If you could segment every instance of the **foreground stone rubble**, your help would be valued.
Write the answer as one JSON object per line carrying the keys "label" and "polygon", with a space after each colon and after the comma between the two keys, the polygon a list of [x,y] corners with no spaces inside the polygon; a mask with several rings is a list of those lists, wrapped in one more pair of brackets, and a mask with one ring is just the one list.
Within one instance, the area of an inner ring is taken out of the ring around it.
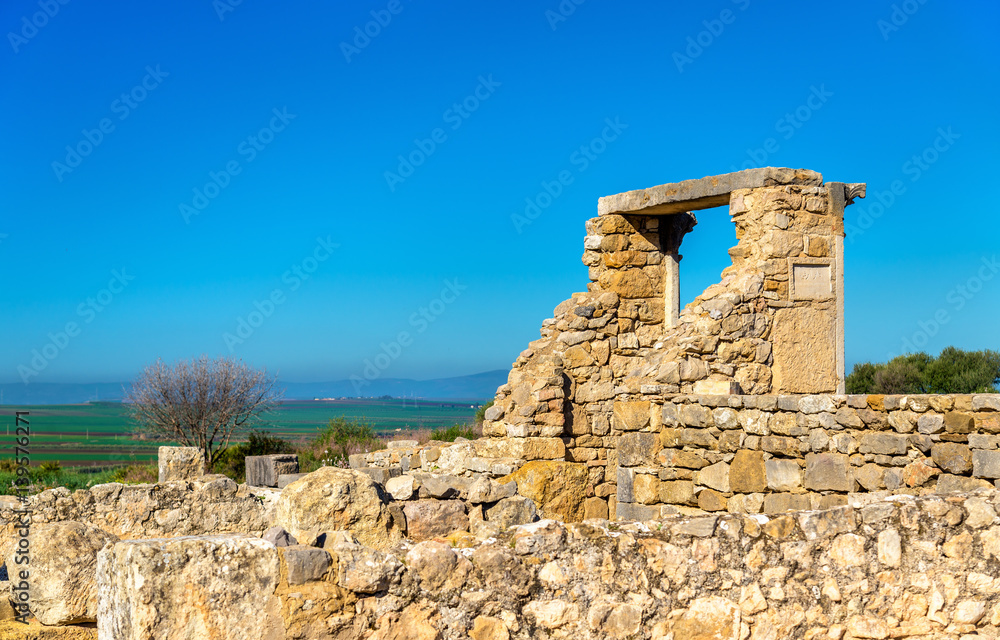
{"label": "foreground stone rubble", "polygon": [[[418,542],[398,536],[367,538],[371,544],[362,544],[366,523],[359,523],[358,533],[331,530],[299,540],[268,532],[283,547],[250,533],[123,540],[85,524],[39,525],[34,554],[43,559],[61,549],[69,553],[66,571],[38,571],[32,594],[47,594],[32,612],[60,634],[36,637],[93,637],[93,626],[64,625],[94,620],[101,639],[161,638],[397,638],[431,639],[560,638],[888,638],[893,637],[1000,638],[1000,491],[984,488],[971,495],[881,496],[851,493],[848,505],[825,510],[772,514],[676,515],[645,522],[618,523],[597,519],[569,524],[547,519],[514,526],[484,538],[459,532]],[[362,471],[326,469],[291,484],[299,493],[382,490]],[[350,505],[331,508],[331,524],[344,521]],[[19,629],[9,620],[0,629],[10,637]],[[378,506],[388,509],[391,499],[385,495]]]}

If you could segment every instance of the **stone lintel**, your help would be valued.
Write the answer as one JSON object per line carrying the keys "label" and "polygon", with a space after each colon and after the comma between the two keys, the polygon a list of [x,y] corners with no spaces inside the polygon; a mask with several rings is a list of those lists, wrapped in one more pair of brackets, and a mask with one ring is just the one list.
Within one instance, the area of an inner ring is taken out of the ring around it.
{"label": "stone lintel", "polygon": [[796,185],[819,186],[824,182],[821,173],[803,169],[764,167],[673,183],[601,197],[598,202],[598,215],[623,214],[663,215],[727,205],[733,190],[783,185]]}

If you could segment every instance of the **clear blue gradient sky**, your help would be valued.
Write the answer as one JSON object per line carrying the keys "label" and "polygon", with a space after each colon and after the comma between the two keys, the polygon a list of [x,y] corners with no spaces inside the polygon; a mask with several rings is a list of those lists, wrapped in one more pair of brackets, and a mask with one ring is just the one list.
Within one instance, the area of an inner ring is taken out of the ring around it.
{"label": "clear blue gradient sky", "polygon": [[[581,258],[584,227],[601,195],[763,165],[814,168],[830,180],[867,183],[869,198],[847,209],[846,316],[847,363],[883,358],[910,348],[998,348],[1000,223],[996,204],[1000,57],[996,2],[918,2],[768,3],[752,0],[687,3],[352,1],[340,3],[179,0],[152,3],[9,0],[0,7],[0,235],[0,382],[86,382],[127,380],[153,359],[232,354],[298,382],[358,376],[381,353],[377,376],[428,378],[507,368],[559,302],[587,285]],[[713,209],[684,241],[682,271],[684,303],[718,278],[736,238],[724,209]],[[541,206],[525,218],[526,198]],[[400,155],[421,164],[401,167]]]}

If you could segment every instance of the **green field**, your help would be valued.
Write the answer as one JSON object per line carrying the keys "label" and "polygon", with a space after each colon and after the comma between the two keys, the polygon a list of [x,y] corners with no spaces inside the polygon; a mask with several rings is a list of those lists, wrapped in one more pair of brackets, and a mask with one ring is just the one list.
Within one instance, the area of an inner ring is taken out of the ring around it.
{"label": "green field", "polygon": [[[132,437],[130,423],[120,403],[101,402],[78,405],[18,406],[8,405],[0,406],[0,438],[7,438],[1,449],[3,457],[13,457],[15,444],[15,411],[28,411],[31,431],[29,452],[32,466],[48,461],[58,461],[64,466],[106,466],[135,462],[145,463],[155,461],[157,447],[164,443],[139,440]],[[292,441],[308,438],[331,419],[339,416],[363,418],[373,423],[380,434],[388,436],[401,434],[408,430],[439,428],[472,421],[477,406],[466,403],[436,402],[395,399],[371,400],[290,401],[283,404],[266,418],[260,428]]]}

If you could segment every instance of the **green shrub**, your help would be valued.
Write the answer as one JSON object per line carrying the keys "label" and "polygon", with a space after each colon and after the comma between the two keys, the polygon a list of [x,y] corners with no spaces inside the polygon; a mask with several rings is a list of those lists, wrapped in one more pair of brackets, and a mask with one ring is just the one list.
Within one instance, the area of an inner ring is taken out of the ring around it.
{"label": "green shrub", "polygon": [[350,454],[367,452],[386,448],[386,444],[378,436],[372,424],[363,419],[338,417],[329,421],[328,425],[319,430],[313,440],[298,448],[300,471],[309,472],[323,465],[347,467]]}
{"label": "green shrub", "polygon": [[460,437],[470,440],[479,438],[479,434],[474,425],[464,425],[456,424],[452,426],[444,429],[436,429],[431,432],[430,439],[447,442],[453,442]]}
{"label": "green shrub", "polygon": [[936,358],[925,353],[908,354],[896,357],[886,363],[872,363],[868,362],[856,364],[846,380],[846,393],[857,394],[950,394],[995,393],[1000,382],[1000,353],[990,350],[967,352],[949,346]]}
{"label": "green shrub", "polygon": [[57,461],[48,461],[42,463],[39,467],[39,471],[43,474],[53,474],[61,472],[62,470],[61,464]]}
{"label": "green shrub", "polygon": [[154,483],[158,482],[158,469],[157,465],[151,465],[132,464],[117,468],[111,477],[111,481],[126,484],[139,484]]}
{"label": "green shrub", "polygon": [[474,417],[474,421],[479,424],[483,423],[485,420],[485,413],[488,409],[494,405],[494,400],[490,400],[489,402],[485,404],[478,408],[476,412]]}

